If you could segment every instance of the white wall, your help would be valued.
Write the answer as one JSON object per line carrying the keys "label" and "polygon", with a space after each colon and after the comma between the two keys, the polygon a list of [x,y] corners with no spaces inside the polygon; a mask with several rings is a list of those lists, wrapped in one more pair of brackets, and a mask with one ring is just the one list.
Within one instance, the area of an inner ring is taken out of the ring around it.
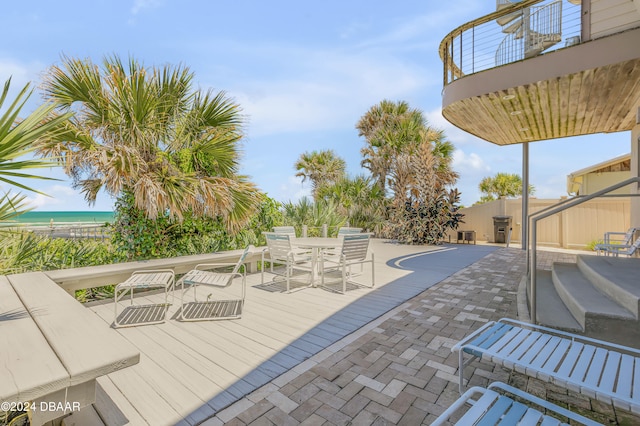
{"label": "white wall", "polygon": [[590,23],[591,39],[594,39],[640,26],[640,11],[638,6],[639,0],[591,0],[590,15],[591,19]]}
{"label": "white wall", "polygon": [[[590,173],[584,176],[580,191],[580,195],[588,195],[627,179],[629,179],[631,175],[629,171],[622,171],[618,172]],[[610,194],[630,194],[630,187],[628,186],[611,192]]]}

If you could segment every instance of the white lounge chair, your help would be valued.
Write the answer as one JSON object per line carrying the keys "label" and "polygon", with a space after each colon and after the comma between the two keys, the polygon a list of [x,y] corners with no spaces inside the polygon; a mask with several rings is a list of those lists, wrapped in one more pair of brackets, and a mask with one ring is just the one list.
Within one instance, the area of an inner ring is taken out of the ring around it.
{"label": "white lounge chair", "polygon": [[[476,357],[544,381],[549,382],[607,403],[611,403],[617,408],[640,415],[640,350],[514,320],[504,318],[496,322],[488,323],[452,347],[452,352],[459,352],[459,380],[460,394],[464,389],[464,366]],[[464,360],[465,355],[471,356],[468,360]]]}
{"label": "white lounge chair", "polygon": [[[114,323],[114,327],[125,327],[154,324],[165,322],[169,307],[168,298],[168,291],[175,286],[175,275],[173,270],[169,269],[162,269],[160,270],[146,270],[136,271],[125,281],[116,285],[114,292],[114,305],[115,312]],[[134,294],[135,290],[150,290],[153,289],[162,289],[164,293],[164,303],[156,304],[134,304]],[[130,306],[126,307],[120,314],[118,312],[119,302],[128,291],[130,294]]]}
{"label": "white lounge chair", "polygon": [[[566,418],[572,420],[571,424],[580,424],[590,426],[600,426],[601,424],[578,414],[500,382],[494,382],[486,388],[473,387],[468,390],[430,425],[439,426],[446,424],[450,417],[463,409],[465,405],[471,406],[455,424],[460,426],[477,425],[524,426],[528,425],[532,426],[536,425],[555,426],[566,425]],[[545,414],[528,404],[530,404],[547,409]],[[518,397],[518,402],[511,398],[508,394]]]}
{"label": "white lounge chair", "polygon": [[[244,250],[236,263],[216,263],[200,264],[183,276],[178,282],[181,288],[181,306],[179,320],[186,321],[237,319],[241,318],[246,294],[246,270],[243,266],[248,255],[254,247],[249,245]],[[214,293],[209,294],[206,301],[199,302],[197,298],[197,288],[200,286],[215,288]],[[194,301],[185,303],[185,293],[193,287]],[[229,289],[237,279],[241,279],[240,289],[233,292]],[[219,272],[212,269],[233,267],[232,272]],[[232,297],[227,297],[230,292]]]}
{"label": "white lounge chair", "polygon": [[[305,249],[293,248],[291,242],[292,238],[290,234],[286,233],[274,233],[264,232],[268,246],[262,253],[262,273],[261,280],[263,285],[265,282],[265,264],[270,262],[270,271],[274,276],[274,280],[279,276],[285,277],[286,285],[286,293],[292,292],[290,282],[294,271],[297,270],[309,273],[309,282],[308,286],[312,286],[312,267],[310,263],[312,259],[310,251]],[[285,273],[281,274],[274,270],[274,265],[285,265]]]}
{"label": "white lounge chair", "polygon": [[[373,288],[375,285],[375,273],[374,254],[372,250],[369,250],[370,234],[357,233],[359,234],[344,234],[343,239],[342,246],[339,251],[323,251],[320,258],[321,272],[321,286],[336,292],[335,288],[325,285],[325,275],[331,271],[341,271],[342,275],[342,290],[337,292],[346,293],[347,283],[350,283],[360,287],[368,287]],[[351,272],[352,266],[360,264],[363,270],[365,263],[371,263],[371,286],[353,281],[352,277],[356,275]]]}
{"label": "white lounge chair", "polygon": [[624,232],[606,232],[604,235],[604,244],[615,244],[630,245],[635,233],[639,229],[635,227],[631,227],[628,231]]}
{"label": "white lounge chair", "polygon": [[631,256],[640,248],[640,237],[633,242],[633,243],[628,245],[616,244],[599,244],[595,246],[595,251],[596,249],[598,255],[604,253],[608,255],[611,254],[616,257],[620,255],[624,255]]}

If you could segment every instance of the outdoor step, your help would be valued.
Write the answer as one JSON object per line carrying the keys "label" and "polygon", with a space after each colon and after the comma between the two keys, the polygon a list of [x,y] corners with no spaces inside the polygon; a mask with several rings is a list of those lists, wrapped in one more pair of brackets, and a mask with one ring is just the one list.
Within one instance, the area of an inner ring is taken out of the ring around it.
{"label": "outdoor step", "polygon": [[604,256],[595,256],[579,255],[577,258],[577,264],[583,274],[602,292],[634,314],[636,319],[640,319],[640,285],[638,285],[640,273],[640,259],[634,258],[620,258]]}
{"label": "outdoor step", "polygon": [[503,27],[502,32],[508,34],[514,33],[519,30],[522,26],[522,20],[520,15],[508,15],[503,18],[496,21]]}
{"label": "outdoor step", "polygon": [[543,270],[537,270],[537,320],[538,324],[571,332],[583,332],[583,328],[576,320],[560,298],[553,284],[552,280],[551,271]]}
{"label": "outdoor step", "polygon": [[597,318],[600,321],[605,321],[609,318],[617,318],[627,320],[635,321],[635,317],[633,314],[598,290],[582,273],[576,264],[570,263],[553,263],[552,276],[554,285],[560,297],[579,323],[581,324],[585,331],[589,331],[587,324],[589,320]]}

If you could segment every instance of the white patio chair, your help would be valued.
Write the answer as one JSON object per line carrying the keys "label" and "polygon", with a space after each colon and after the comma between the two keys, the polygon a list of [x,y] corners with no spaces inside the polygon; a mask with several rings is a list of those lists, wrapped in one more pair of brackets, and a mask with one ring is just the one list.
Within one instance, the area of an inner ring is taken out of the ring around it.
{"label": "white patio chair", "polygon": [[[247,256],[255,248],[249,244],[244,250],[236,263],[216,263],[200,264],[183,276],[178,282],[181,287],[181,306],[179,319],[183,321],[237,319],[241,318],[246,294],[246,268],[244,264]],[[199,286],[211,287],[216,292],[208,295],[206,301],[199,302],[197,298],[197,290]],[[194,301],[185,303],[185,293],[193,287]],[[232,272],[219,272],[212,269],[222,268],[234,266]],[[240,279],[240,290],[230,290],[231,286]]]}
{"label": "white patio chair", "polygon": [[278,226],[273,228],[273,232],[276,233],[283,234],[287,234],[291,236],[291,238],[296,238],[296,234],[294,226]]}
{"label": "white patio chair", "polygon": [[[161,269],[159,270],[148,270],[134,271],[130,277],[123,282],[116,285],[114,293],[114,302],[115,308],[114,327],[128,327],[132,326],[156,324],[165,322],[169,306],[168,299],[168,295],[169,289],[174,287],[175,283],[175,275],[173,270],[169,269]],[[163,289],[164,293],[164,303],[134,304],[134,294],[135,290],[150,290],[152,289]],[[118,312],[119,302],[128,291],[130,294],[130,306],[126,307],[120,314]],[[172,302],[175,300],[172,294]]]}
{"label": "white patio chair", "polygon": [[343,235],[352,234],[358,234],[362,232],[362,228],[352,227],[340,227],[338,230],[338,234],[339,236]]}
{"label": "white patio chair", "polygon": [[[270,272],[274,275],[273,280],[275,281],[278,276],[284,277],[286,284],[286,292],[290,294],[291,290],[290,282],[295,270],[301,271],[309,273],[309,285],[307,287],[312,285],[312,278],[311,254],[309,250],[293,248],[291,242],[291,235],[287,233],[264,232],[267,243],[267,247],[262,253],[262,273],[261,280],[263,285],[265,282],[265,266],[266,262],[270,262]],[[281,274],[274,270],[274,265],[285,265],[285,271]]]}
{"label": "white patio chair", "polygon": [[[322,251],[320,261],[321,269],[321,287],[334,291],[337,289],[325,285],[325,275],[332,271],[341,271],[342,275],[342,291],[337,291],[342,294],[346,293],[347,283],[362,287],[368,287],[373,288],[375,284],[375,273],[374,254],[372,250],[369,250],[370,234],[344,234],[341,251]],[[366,263],[371,263],[371,285],[356,282],[351,278],[355,276],[351,271],[352,266],[360,264],[363,270]],[[366,256],[370,252],[370,257]]]}
{"label": "white patio chair", "polygon": [[598,255],[602,253],[607,255],[611,254],[616,257],[620,255],[626,255],[630,257],[640,248],[640,237],[632,244],[627,245],[619,244],[599,244],[594,247]]}

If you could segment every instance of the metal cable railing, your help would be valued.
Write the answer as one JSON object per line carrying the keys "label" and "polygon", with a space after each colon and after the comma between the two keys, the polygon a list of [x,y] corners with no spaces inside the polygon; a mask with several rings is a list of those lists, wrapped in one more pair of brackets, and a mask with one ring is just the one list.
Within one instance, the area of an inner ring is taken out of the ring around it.
{"label": "metal cable railing", "polygon": [[575,44],[580,41],[581,29],[581,7],[571,3],[564,3],[565,0],[527,0],[515,3],[498,0],[498,11],[458,27],[446,36],[440,44],[440,56],[444,63],[444,87],[461,77],[545,53]]}

